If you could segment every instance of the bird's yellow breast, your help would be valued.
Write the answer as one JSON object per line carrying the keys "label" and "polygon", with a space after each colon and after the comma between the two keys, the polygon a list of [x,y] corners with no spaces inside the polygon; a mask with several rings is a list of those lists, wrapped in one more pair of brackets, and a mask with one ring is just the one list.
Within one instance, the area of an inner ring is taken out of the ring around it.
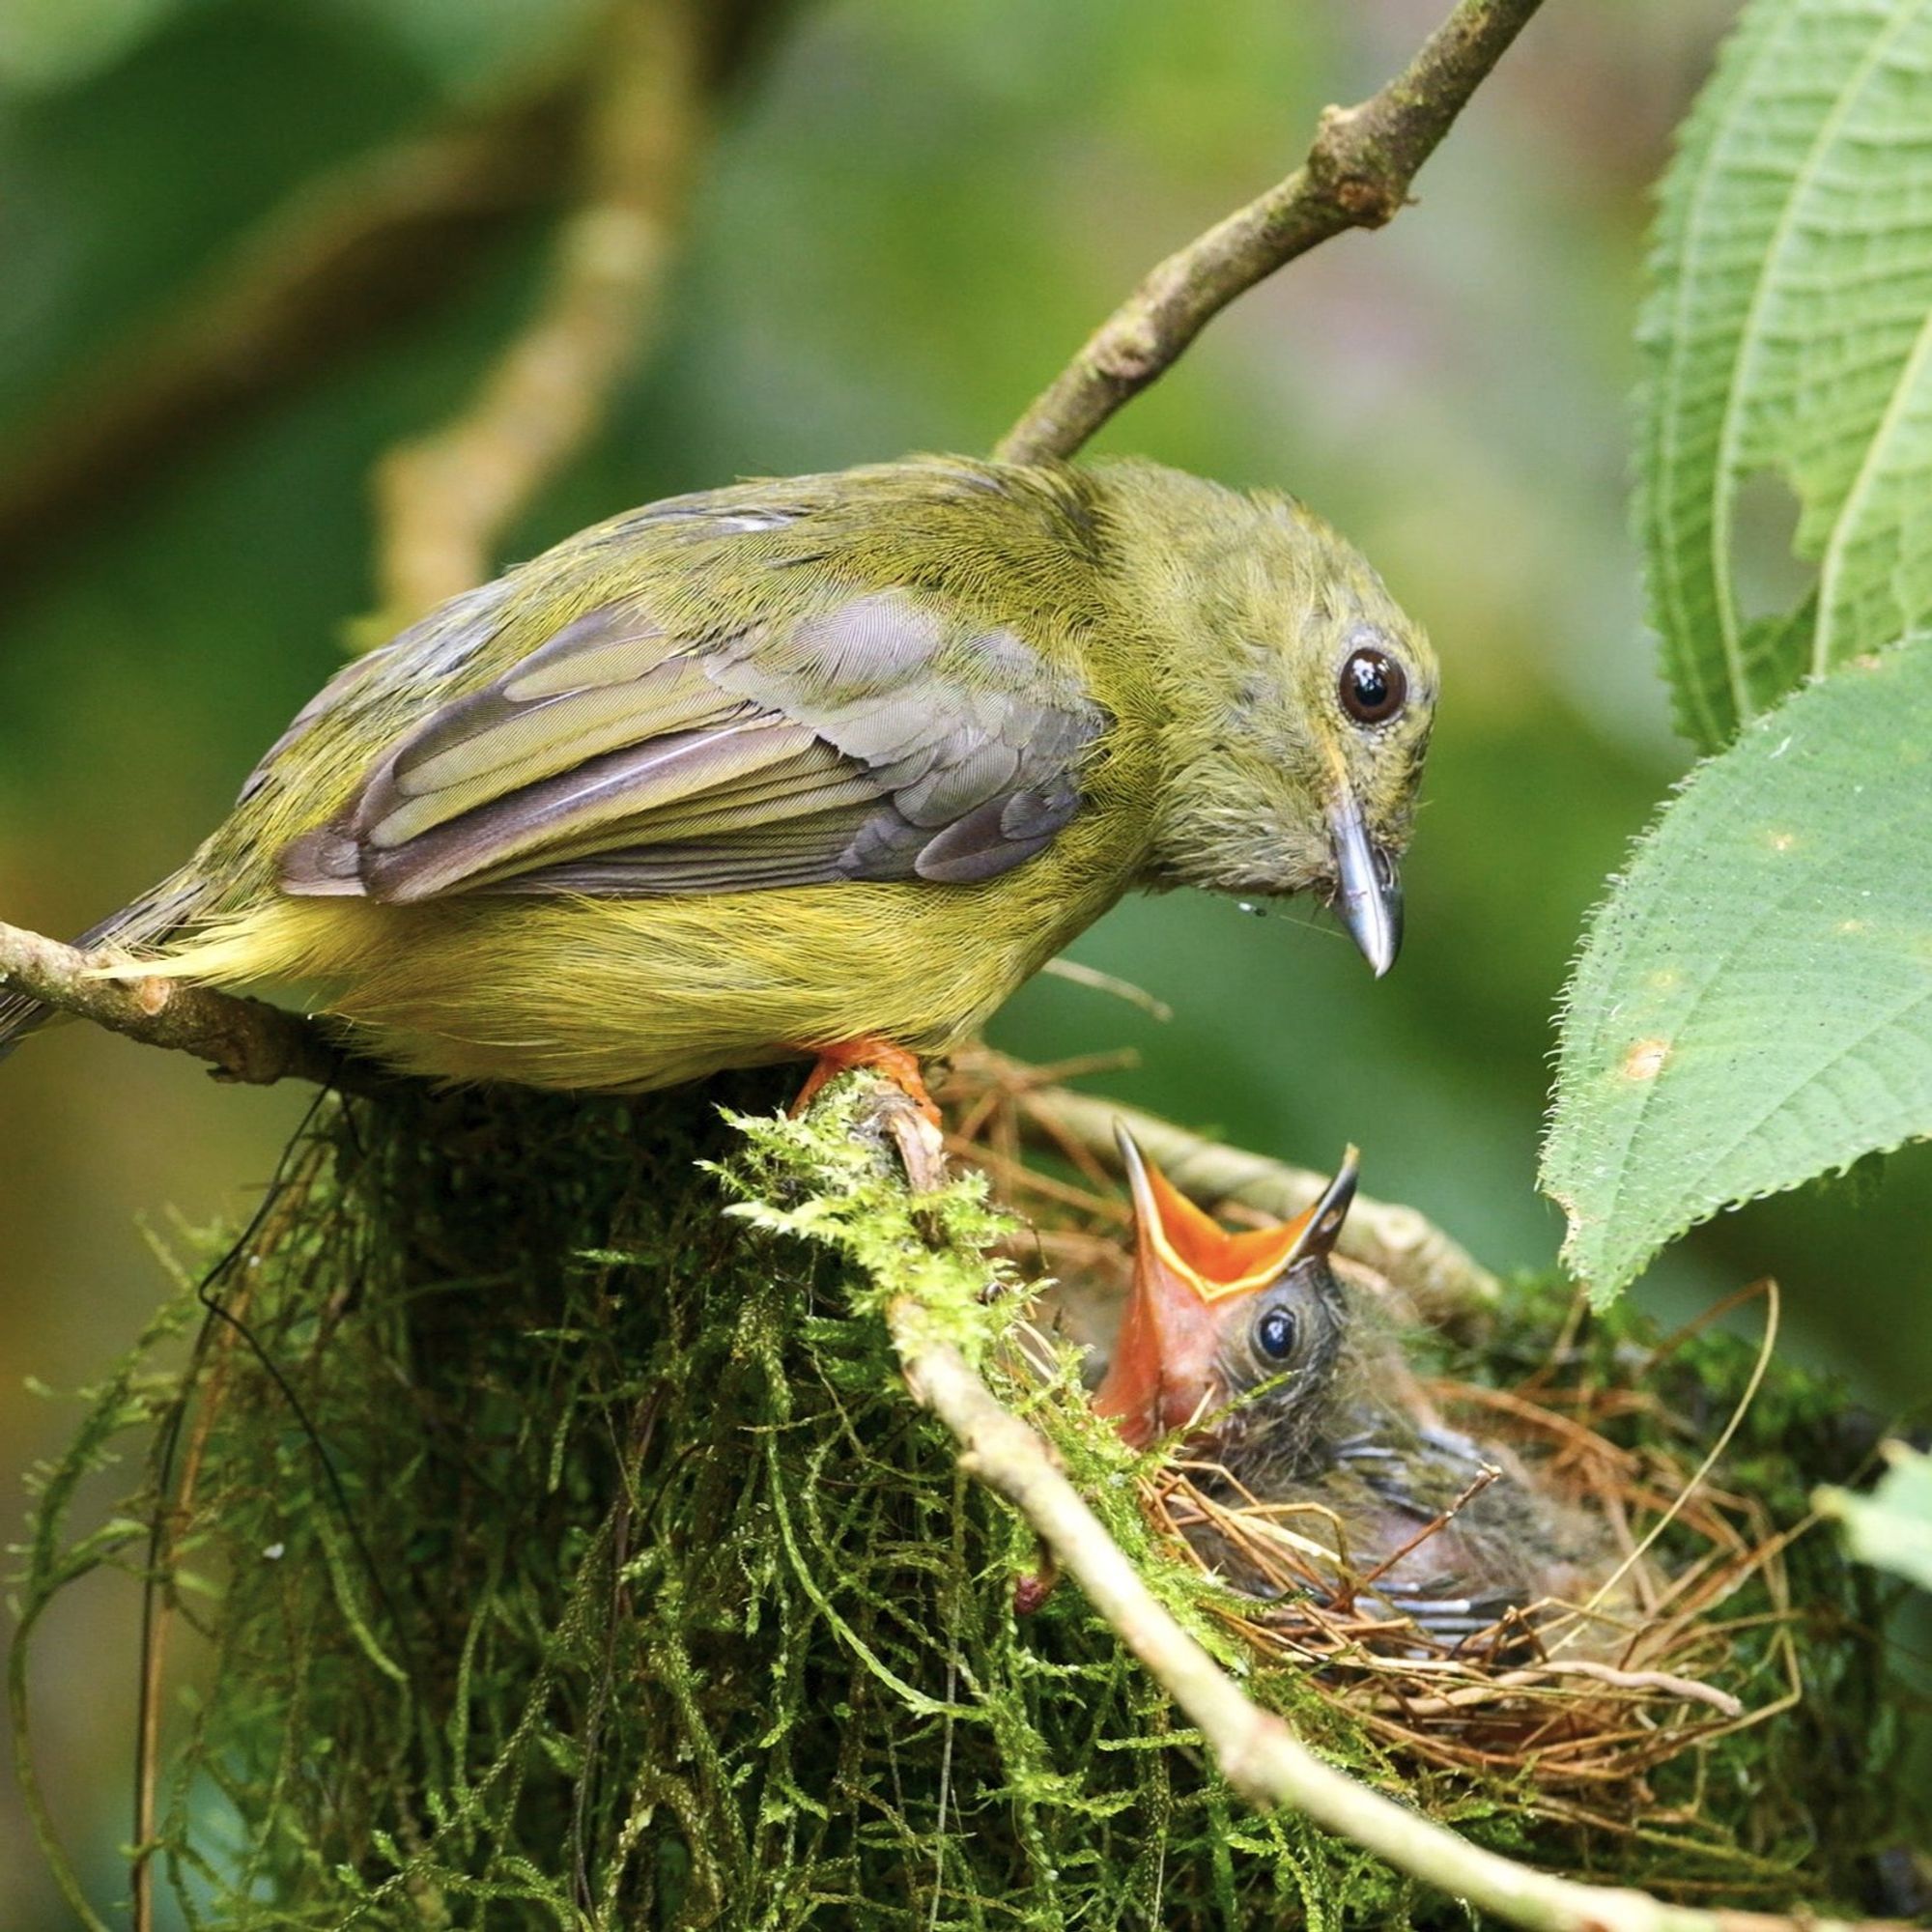
{"label": "bird's yellow breast", "polygon": [[272,980],[312,984],[326,1009],[352,1024],[363,1049],[407,1071],[452,1080],[503,1080],[566,1089],[633,1091],[656,1088],[867,1035],[881,1035],[922,1055],[941,1051],[974,1029],[1023,980],[1122,894],[1131,871],[1077,839],[1012,873],[976,886],[854,883],[723,895],[624,898],[471,895],[399,906],[358,898],[275,898],[222,923],[170,954],[162,970],[230,986]]}

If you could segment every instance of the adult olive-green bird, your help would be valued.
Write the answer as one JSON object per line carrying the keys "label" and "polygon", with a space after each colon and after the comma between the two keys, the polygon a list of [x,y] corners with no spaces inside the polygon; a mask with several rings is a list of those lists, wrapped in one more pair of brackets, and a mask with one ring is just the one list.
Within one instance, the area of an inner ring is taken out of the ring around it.
{"label": "adult olive-green bird", "polygon": [[[1236,1540],[1209,1516],[1186,1524],[1189,1540],[1236,1587],[1264,1598],[1321,1588],[1371,1614],[1399,1619],[1433,1645],[1451,1648],[1486,1634],[1507,1652],[1555,1605],[1589,1599],[1612,1570],[1605,1527],[1545,1488],[1505,1447],[1480,1443],[1433,1418],[1400,1355],[1328,1263],[1356,1186],[1353,1150],[1327,1192],[1301,1216],[1273,1228],[1230,1235],[1159,1175],[1122,1128],[1118,1133],[1135,1205],[1135,1264],[1127,1309],[1094,1405],[1137,1447],[1172,1435],[1192,1458],[1197,1483],[1221,1505],[1254,1507],[1293,1541]],[[1579,1632],[1587,1649],[1617,1636],[1621,1596]]]}
{"label": "adult olive-green bird", "polygon": [[[417,1074],[587,1090],[643,1090],[803,1053],[839,1062],[934,1054],[956,1041],[1129,888],[1191,885],[1253,896],[1314,891],[1328,897],[1378,974],[1394,960],[1400,930],[1397,873],[1437,687],[1431,649],[1353,548],[1289,497],[1240,494],[1141,461],[1028,467],[934,457],[670,498],[594,526],[436,611],[333,677],[258,763],[230,816],[177,873],[86,936],[159,972],[231,987],[276,980],[311,986],[365,1051]],[[39,1017],[18,1000],[0,1009],[0,1042]]]}

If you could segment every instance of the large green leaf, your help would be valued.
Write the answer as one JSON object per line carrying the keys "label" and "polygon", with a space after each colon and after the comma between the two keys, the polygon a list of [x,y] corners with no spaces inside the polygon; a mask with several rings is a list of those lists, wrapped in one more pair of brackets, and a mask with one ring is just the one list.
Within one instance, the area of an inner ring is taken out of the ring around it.
{"label": "large green leaf", "polygon": [[[1687,126],[1663,186],[1640,339],[1646,362],[1638,423],[1637,515],[1647,559],[1651,610],[1683,729],[1712,750],[1812,673],[1899,636],[1932,616],[1932,0],[1752,0]],[[1778,479],[1800,505],[1794,551],[1819,570],[1815,590],[1796,611],[1747,613],[1738,590],[1741,493],[1765,474]]]}
{"label": "large green leaf", "polygon": [[1593,918],[1568,992],[1543,1182],[1571,1217],[1565,1258],[1601,1302],[1614,1295],[1662,1244],[1725,1206],[1776,1191],[1932,1130],[1932,640],[1919,639],[1845,667],[1758,720],[1728,752],[1701,764],[1639,843],[1628,871]]}

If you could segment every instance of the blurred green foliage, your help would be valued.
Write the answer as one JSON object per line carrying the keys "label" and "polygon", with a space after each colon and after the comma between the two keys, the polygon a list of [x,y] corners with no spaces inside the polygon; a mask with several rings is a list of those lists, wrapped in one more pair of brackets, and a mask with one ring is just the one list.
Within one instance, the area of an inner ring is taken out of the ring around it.
{"label": "blurred green foliage", "polygon": [[[1587,906],[1688,753],[1669,734],[1624,527],[1630,339],[1648,186],[1729,10],[1722,0],[1636,0],[1606,10],[1553,3],[1420,180],[1421,204],[1383,235],[1345,237],[1243,301],[1105,440],[1225,478],[1295,489],[1357,538],[1438,641],[1448,683],[1409,877],[1409,942],[1399,973],[1373,985],[1346,942],[1311,914],[1258,920],[1193,895],[1129,902],[1078,950],[1177,1006],[1170,1025],[1055,980],[1028,988],[998,1026],[1001,1043],[1039,1059],[1131,1044],[1145,1065],[1108,1081],[1122,1095],[1315,1165],[1360,1141],[1376,1193],[1415,1202],[1497,1266],[1548,1264],[1560,1223],[1532,1188],[1554,998]],[[943,8],[832,0],[804,12],[726,111],[660,347],[591,453],[514,534],[513,556],[621,506],[742,474],[835,467],[918,448],[984,447],[1143,268],[1293,160],[1322,100],[1358,96],[1402,57],[1439,9],[1429,0],[1235,0],[1209,10],[1141,0],[961,0]],[[543,221],[531,215],[436,311],[370,339],[251,414],[221,425],[11,569],[0,615],[0,918],[75,931],[160,873],[217,817],[253,756],[337,662],[343,626],[370,602],[365,473],[382,449],[453,408],[526,306],[542,255]],[[0,12],[0,481],[30,422],[84,389],[97,353],[142,330],[242,229],[329,164],[523,81],[564,50],[582,5],[455,0],[32,0]],[[32,1043],[0,1078],[0,1468],[65,1435],[71,1417],[20,1392],[24,1374],[76,1383],[121,1350],[159,1293],[139,1224],[243,1209],[302,1104],[300,1095],[219,1091],[190,1065],[69,1028]],[[1787,1285],[1792,1348],[1851,1365],[1881,1407],[1921,1396],[1929,1381],[1927,1156],[1896,1156],[1875,1196],[1793,1195],[1711,1224],[1636,1291],[1653,1305],[1691,1305],[1770,1268]],[[40,1680],[50,1786],[104,1861],[122,1833],[133,1658],[126,1599],[101,1589],[68,1612]],[[0,1799],[0,1922],[61,1924]]]}
{"label": "blurred green foliage", "polygon": [[1932,1591],[1932,1456],[1900,1443],[1888,1445],[1889,1466],[1870,1495],[1833,1488],[1820,1492],[1818,1506],[1845,1521],[1848,1541],[1857,1556],[1910,1578]]}

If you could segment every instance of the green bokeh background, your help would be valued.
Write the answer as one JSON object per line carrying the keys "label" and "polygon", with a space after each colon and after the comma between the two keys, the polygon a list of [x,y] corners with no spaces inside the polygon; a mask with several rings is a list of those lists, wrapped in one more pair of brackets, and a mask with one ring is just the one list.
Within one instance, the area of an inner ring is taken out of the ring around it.
{"label": "green bokeh background", "polygon": [[[1344,237],[1250,297],[1103,440],[1237,483],[1291,487],[1354,535],[1438,642],[1447,684],[1409,874],[1409,940],[1398,974],[1376,985],[1330,923],[1294,910],[1261,920],[1194,894],[1129,902],[1074,950],[1175,1006],[1171,1024],[1058,980],[1026,989],[994,1037],[1037,1059],[1130,1045],[1144,1064],[1099,1085],[1312,1165],[1358,1140],[1373,1191],[1417,1204],[1498,1267],[1548,1265],[1561,1225],[1532,1185],[1554,1005],[1583,914],[1688,755],[1669,734],[1625,524],[1626,396],[1648,187],[1730,10],[1722,0],[1553,1],[1420,182],[1420,205],[1383,235]],[[805,9],[725,113],[658,347],[591,453],[528,516],[506,558],[632,503],[742,475],[832,468],[917,449],[983,449],[1144,267],[1293,162],[1324,99],[1357,98],[1407,54],[1442,0],[834,0]],[[366,473],[380,451],[453,408],[529,299],[545,232],[534,216],[440,309],[387,331],[68,528],[0,588],[0,919],[75,931],[166,869],[220,813],[253,756],[339,660],[345,624],[371,602]],[[314,170],[479,99],[570,43],[584,0],[11,0],[0,8],[0,470],[19,431]],[[129,1339],[160,1282],[147,1232],[245,1211],[303,1097],[214,1088],[191,1064],[72,1028],[38,1039],[0,1078],[0,1529],[18,1522],[17,1472],[63,1435],[72,1414],[23,1386],[83,1382]],[[1930,1163],[1921,1151],[1892,1160],[1882,1182],[1768,1202],[1701,1230],[1635,1291],[1666,1315],[1699,1306],[1767,1269],[1785,1284],[1789,1350],[1844,1366],[1878,1408],[1921,1402],[1932,1379]],[[133,1590],[96,1578],[47,1635],[35,1690],[47,1778],[63,1816],[111,1897],[130,1746]],[[0,1925],[64,1925],[10,1795],[0,1795]]]}

